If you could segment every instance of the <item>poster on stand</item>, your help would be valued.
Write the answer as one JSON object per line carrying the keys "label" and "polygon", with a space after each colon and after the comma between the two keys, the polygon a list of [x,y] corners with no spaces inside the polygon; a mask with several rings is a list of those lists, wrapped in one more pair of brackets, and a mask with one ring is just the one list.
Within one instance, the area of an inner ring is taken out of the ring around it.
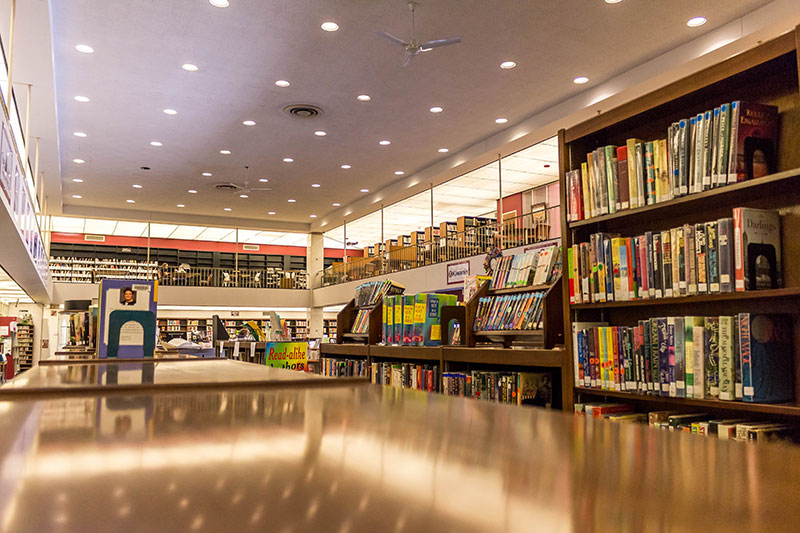
{"label": "poster on stand", "polygon": [[[100,304],[99,314],[100,320],[98,330],[98,358],[108,358],[109,322],[111,313],[116,310],[131,311],[151,311],[156,317],[157,309],[157,282],[148,280],[104,279],[100,284],[99,300]],[[141,325],[137,322],[129,321],[123,325],[120,332],[118,358],[132,358],[143,357],[144,331]]]}
{"label": "poster on stand", "polygon": [[307,366],[307,342],[267,342],[265,348],[265,364],[268,366],[293,370],[305,371]]}

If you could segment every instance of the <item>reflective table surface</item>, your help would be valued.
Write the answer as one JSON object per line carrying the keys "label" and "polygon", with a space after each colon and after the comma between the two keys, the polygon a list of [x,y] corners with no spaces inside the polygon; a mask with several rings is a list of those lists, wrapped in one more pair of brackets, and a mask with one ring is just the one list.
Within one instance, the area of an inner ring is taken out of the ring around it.
{"label": "reflective table surface", "polygon": [[800,450],[771,444],[758,446],[599,421],[533,408],[502,405],[363,383],[341,387],[186,392],[0,401],[0,462],[0,531],[219,531],[332,532],[507,531],[654,532],[673,531],[796,531],[800,520]]}

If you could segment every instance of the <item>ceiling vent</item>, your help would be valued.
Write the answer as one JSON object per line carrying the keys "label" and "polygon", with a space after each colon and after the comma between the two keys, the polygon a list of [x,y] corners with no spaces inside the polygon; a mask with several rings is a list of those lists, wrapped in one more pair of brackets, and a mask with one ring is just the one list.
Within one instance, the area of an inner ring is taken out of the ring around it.
{"label": "ceiling vent", "polygon": [[221,183],[215,185],[215,188],[219,190],[228,191],[233,191],[238,189],[240,187],[238,187],[231,183]]}
{"label": "ceiling vent", "polygon": [[106,238],[102,235],[89,235],[88,234],[84,235],[84,241],[97,242],[105,242]]}
{"label": "ceiling vent", "polygon": [[259,245],[247,244],[243,244],[242,246],[244,251],[257,251],[261,250]]}
{"label": "ceiling vent", "polygon": [[323,114],[323,111],[320,107],[308,104],[293,104],[285,107],[283,111],[291,116],[298,118],[308,119],[317,117]]}

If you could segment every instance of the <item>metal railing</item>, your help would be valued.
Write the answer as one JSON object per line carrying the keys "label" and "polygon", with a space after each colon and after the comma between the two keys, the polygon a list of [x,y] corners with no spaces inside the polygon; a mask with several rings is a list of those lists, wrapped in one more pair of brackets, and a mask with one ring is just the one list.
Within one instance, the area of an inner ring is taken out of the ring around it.
{"label": "metal railing", "polygon": [[461,232],[448,232],[447,236],[442,235],[430,241],[410,246],[396,246],[370,257],[352,258],[345,263],[335,263],[321,272],[321,286],[325,286],[365,279],[376,276],[474,256],[487,253],[494,247],[505,249],[528,245],[560,237],[560,215],[559,206],[554,206],[504,220],[502,228],[495,220],[483,226],[471,227]]}

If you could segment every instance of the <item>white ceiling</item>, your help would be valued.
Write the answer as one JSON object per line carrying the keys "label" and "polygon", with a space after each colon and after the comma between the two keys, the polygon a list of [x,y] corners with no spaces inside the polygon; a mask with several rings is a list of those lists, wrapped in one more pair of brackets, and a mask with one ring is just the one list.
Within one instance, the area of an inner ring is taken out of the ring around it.
{"label": "white ceiling", "polygon": [[[461,36],[464,43],[423,54],[406,70],[399,67],[402,51],[374,35],[379,28],[406,37],[410,24],[405,0],[325,0],[231,0],[229,8],[215,8],[205,0],[110,2],[106,0],[50,0],[63,203],[70,212],[87,214],[98,208],[132,212],[170,213],[307,223],[311,214],[322,216],[363,197],[360,188],[376,190],[397,180],[397,169],[410,175],[445,158],[436,149],[447,146],[452,154],[583,90],[768,3],[755,0],[673,0],[669,2],[566,0],[555,2],[521,2],[517,0],[424,0],[417,16],[417,32],[422,39]],[[247,164],[251,180],[266,176],[273,191],[253,193],[248,200],[212,189],[216,182],[241,181]],[[290,118],[280,111],[289,103],[313,103],[326,110],[321,118],[309,121]],[[685,20],[701,14],[709,19],[705,27],[688,29]],[[319,30],[325,20],[337,21],[341,29],[333,34]],[[93,46],[95,54],[81,54],[73,48],[79,42]],[[575,86],[571,80],[580,74],[591,78],[588,86]],[[189,74],[179,67],[188,62],[199,65],[199,72]],[[516,60],[517,69],[500,70],[500,61]],[[291,87],[281,89],[273,85],[278,78],[291,81]],[[90,97],[89,104],[73,101],[76,94]],[[366,92],[373,100],[359,103],[356,96]],[[427,111],[434,104],[445,108],[439,115]],[[174,117],[161,113],[164,107],[178,110]],[[500,115],[510,120],[505,126],[494,123]],[[84,140],[73,136],[74,130],[88,133]],[[380,139],[392,140],[391,147],[378,146]],[[314,130],[326,130],[327,137],[314,137]],[[256,121],[256,126],[241,125],[246,118]],[[72,163],[74,157],[87,160],[82,166]],[[165,144],[158,148],[149,145],[154,139]],[[295,163],[281,162],[288,155]]]}
{"label": "white ceiling", "polygon": [[33,301],[5,271],[0,267],[0,302],[6,304],[18,302],[23,303],[32,303]]}

